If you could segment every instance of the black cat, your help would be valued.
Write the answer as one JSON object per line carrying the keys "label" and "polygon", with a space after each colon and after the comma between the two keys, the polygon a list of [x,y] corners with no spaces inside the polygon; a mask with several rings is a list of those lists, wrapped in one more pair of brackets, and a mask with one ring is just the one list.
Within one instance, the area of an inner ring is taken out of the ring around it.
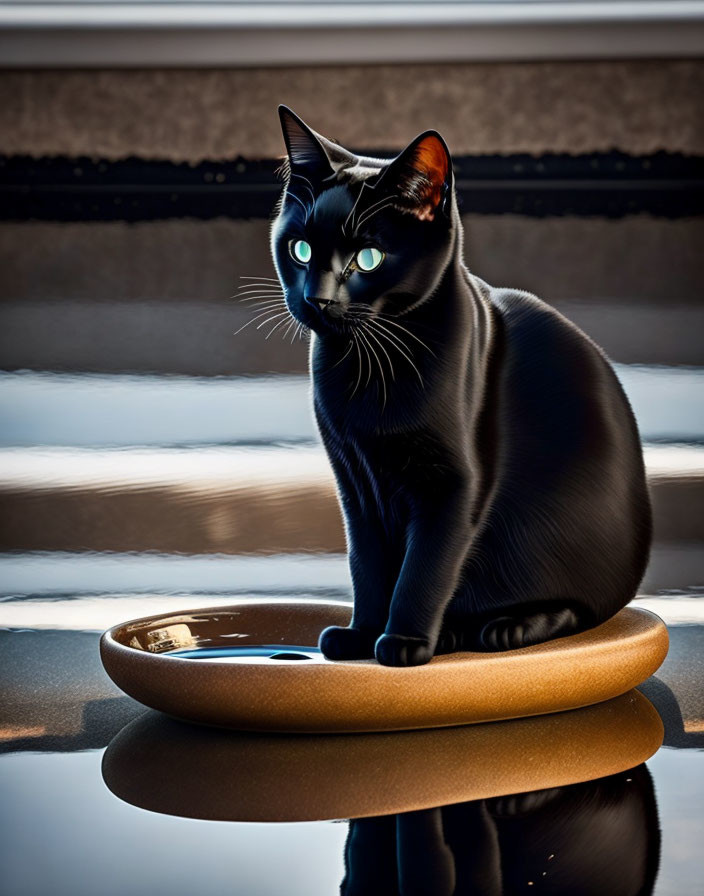
{"label": "black cat", "polygon": [[647,896],[653,892],[659,866],[661,838],[653,785],[646,765],[626,772],[577,785],[388,816],[351,821],[345,849],[345,877],[339,890],[343,896],[507,896],[529,893],[577,896]]}
{"label": "black cat", "polygon": [[435,653],[464,649],[506,650],[570,634],[605,621],[632,599],[645,569],[651,536],[651,516],[638,431],[625,394],[602,351],[561,314],[527,292],[491,287],[470,273],[463,263],[463,238],[449,150],[437,131],[425,131],[392,161],[357,156],[312,130],[284,105],[279,110],[287,150],[286,185],[272,230],[272,252],[290,314],[313,333],[310,357],[316,420],[336,477],[345,522],[354,592],[354,614],[350,628],[326,628],[319,645],[330,659],[376,658],[385,665],[425,664]]}

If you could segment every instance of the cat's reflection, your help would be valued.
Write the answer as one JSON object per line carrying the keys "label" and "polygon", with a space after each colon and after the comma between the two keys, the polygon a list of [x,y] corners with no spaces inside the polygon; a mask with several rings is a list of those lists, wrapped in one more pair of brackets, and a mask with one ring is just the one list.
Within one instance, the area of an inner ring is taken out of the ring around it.
{"label": "cat's reflection", "polygon": [[646,766],[641,765],[632,770],[582,784],[407,813],[351,821],[345,849],[345,876],[339,892],[344,896],[508,896],[514,894],[556,894],[574,896],[645,896],[652,893],[659,862],[660,838],[653,784]]}

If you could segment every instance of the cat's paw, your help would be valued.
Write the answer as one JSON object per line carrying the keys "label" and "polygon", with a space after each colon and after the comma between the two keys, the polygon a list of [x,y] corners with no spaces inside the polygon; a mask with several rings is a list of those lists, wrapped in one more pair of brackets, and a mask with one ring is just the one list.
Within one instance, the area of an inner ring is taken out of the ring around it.
{"label": "cat's paw", "polygon": [[561,606],[549,611],[533,613],[518,617],[504,616],[487,622],[480,632],[480,642],[484,649],[495,651],[514,649],[544,642],[553,638],[567,636],[574,633],[580,629],[580,620],[574,609],[568,606]]}
{"label": "cat's paw", "polygon": [[400,667],[421,665],[429,662],[433,655],[433,650],[428,641],[424,639],[393,634],[382,634],[376,642],[374,654],[381,665]]}
{"label": "cat's paw", "polygon": [[349,660],[373,658],[376,635],[368,631],[351,627],[344,627],[332,626],[323,630],[319,638],[319,647],[326,658],[332,660]]}
{"label": "cat's paw", "polygon": [[480,633],[480,640],[483,647],[488,650],[497,651],[516,649],[524,646],[524,626],[518,621],[510,617],[500,617],[489,622],[483,627]]}

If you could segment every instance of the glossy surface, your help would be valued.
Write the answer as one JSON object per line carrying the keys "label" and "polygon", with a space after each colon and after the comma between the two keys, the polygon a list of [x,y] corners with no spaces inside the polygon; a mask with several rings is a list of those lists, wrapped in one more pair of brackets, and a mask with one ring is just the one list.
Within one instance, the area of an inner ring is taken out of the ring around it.
{"label": "glossy surface", "polygon": [[[212,654],[213,649],[266,645],[316,644],[320,631],[328,625],[347,625],[350,607],[341,603],[272,601],[248,603],[133,621],[112,628],[101,640],[101,657],[110,677],[126,692],[148,706],[183,719],[244,730],[309,732],[399,730],[445,726],[549,713],[591,704],[625,693],[653,673],[662,664],[669,642],[665,625],[650,612],[627,608],[596,629],[527,648],[497,653],[461,653],[439,656],[415,670],[383,667],[375,661],[331,662],[314,653],[305,664],[295,659],[272,661],[257,657],[235,663]],[[196,651],[201,647],[211,652],[206,661],[183,657],[183,651]]]}
{"label": "glossy surface", "polygon": [[[0,631],[0,673],[3,683],[0,771],[3,887],[11,894],[82,896],[145,893],[268,896],[326,896],[338,892],[347,868],[352,867],[363,893],[390,896],[400,891],[388,881],[416,855],[425,869],[448,868],[436,837],[438,813],[447,832],[465,830],[464,838],[451,837],[453,863],[461,875],[494,873],[497,843],[506,885],[488,892],[516,893],[515,876],[536,869],[538,861],[560,861],[562,896],[587,880],[589,896],[610,894],[608,874],[621,881],[623,869],[643,869],[643,854],[660,855],[653,896],[699,896],[702,868],[701,839],[704,798],[704,667],[701,662],[704,626],[671,624],[672,648],[660,671],[640,688],[665,722],[664,746],[642,766],[614,773],[656,749],[661,729],[644,701],[627,698],[578,712],[436,732],[322,737],[245,735],[189,726],[144,709],[117,691],[100,666],[95,631]],[[354,808],[390,814],[368,816],[366,824],[289,819],[354,814]],[[115,796],[104,783],[103,774],[116,791],[120,783],[143,800],[141,809]],[[280,820],[274,824],[241,820],[244,810]],[[524,794],[489,796],[513,787],[542,787]],[[469,755],[462,748],[483,742],[485,748]],[[661,831],[661,846],[652,825],[654,811]],[[590,714],[595,725],[576,724]],[[410,812],[400,811],[411,805],[429,806]],[[601,874],[598,888],[590,875]]]}
{"label": "glossy surface", "polygon": [[[103,760],[103,777],[111,792],[133,805],[165,814],[234,821],[304,821],[392,814],[573,784],[628,770],[651,756],[663,742],[663,724],[654,706],[635,689],[620,697],[588,708],[521,720],[389,734],[290,736],[253,735],[192,726],[149,711],[123,729],[110,743]],[[222,776],[222,768],[238,769],[235,777]],[[584,746],[575,754],[575,744]]]}

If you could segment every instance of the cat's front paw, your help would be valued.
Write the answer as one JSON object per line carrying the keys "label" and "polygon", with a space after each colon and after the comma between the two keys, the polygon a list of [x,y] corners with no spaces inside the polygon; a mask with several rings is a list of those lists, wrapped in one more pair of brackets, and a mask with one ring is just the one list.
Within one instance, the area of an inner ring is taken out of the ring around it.
{"label": "cat's front paw", "polygon": [[433,655],[433,650],[428,641],[424,639],[393,634],[382,634],[375,644],[375,655],[378,662],[383,665],[399,667],[423,665],[430,661]]}
{"label": "cat's front paw", "polygon": [[331,626],[323,630],[319,638],[319,647],[326,658],[332,660],[345,660],[368,659],[374,657],[374,647],[376,635],[366,630],[349,627]]}

